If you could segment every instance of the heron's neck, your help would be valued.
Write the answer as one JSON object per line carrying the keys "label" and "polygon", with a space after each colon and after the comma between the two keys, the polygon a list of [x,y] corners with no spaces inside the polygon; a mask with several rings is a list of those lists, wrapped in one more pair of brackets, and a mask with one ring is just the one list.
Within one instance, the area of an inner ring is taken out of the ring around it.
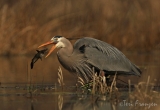
{"label": "heron's neck", "polygon": [[71,69],[73,64],[74,63],[72,59],[73,55],[72,56],[73,51],[73,47],[71,43],[69,42],[66,46],[60,49],[57,53],[57,55],[58,59],[62,66],[68,70],[73,70]]}
{"label": "heron's neck", "polygon": [[71,56],[73,51],[73,47],[71,43],[68,41],[67,41],[65,45],[67,45],[65,47],[61,48],[58,52],[61,57],[63,56],[66,57],[70,57]]}

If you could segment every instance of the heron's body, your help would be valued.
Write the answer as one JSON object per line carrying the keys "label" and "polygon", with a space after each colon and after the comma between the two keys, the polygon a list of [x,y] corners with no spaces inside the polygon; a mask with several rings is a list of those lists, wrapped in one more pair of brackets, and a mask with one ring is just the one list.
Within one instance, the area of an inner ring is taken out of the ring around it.
{"label": "heron's body", "polygon": [[130,62],[130,60],[125,57],[125,55],[116,48],[105,42],[92,38],[87,37],[77,40],[73,47],[69,40],[63,37],[61,39],[60,36],[58,40],[58,38],[53,38],[54,40],[57,39],[56,46],[58,48],[60,48],[58,52],[57,51],[57,56],[59,61],[64,68],[71,72],[73,72],[82,77],[87,81],[91,78],[93,73],[92,68],[95,68],[95,70],[100,71],[102,70],[103,71],[108,75],[114,75],[116,71],[118,73],[116,74],[135,75],[140,76],[141,72],[139,68],[137,66]]}

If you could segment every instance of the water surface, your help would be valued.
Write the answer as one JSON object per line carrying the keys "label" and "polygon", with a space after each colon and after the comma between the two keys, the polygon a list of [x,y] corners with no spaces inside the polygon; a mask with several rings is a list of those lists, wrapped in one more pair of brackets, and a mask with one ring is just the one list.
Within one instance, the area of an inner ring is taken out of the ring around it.
{"label": "water surface", "polygon": [[[45,110],[43,109],[50,110],[80,110],[84,109],[89,110],[106,110],[106,108],[110,110],[122,110],[135,109],[131,106],[120,105],[123,101],[128,99],[128,94],[122,91],[120,92],[125,94],[120,98],[117,102],[113,100],[107,100],[107,96],[105,100],[99,100],[95,102],[96,98],[101,96],[97,96],[93,97],[89,95],[84,95],[80,92],[76,92],[77,90],[75,86],[77,82],[77,77],[65,70],[59,63],[57,59],[55,54],[52,54],[52,58],[51,56],[41,61],[37,61],[32,70],[30,68],[30,63],[33,56],[20,56],[4,57],[0,57],[0,63],[1,61],[0,68],[1,66],[0,73],[0,106],[2,110]],[[143,72],[142,77],[128,76],[120,76],[121,79],[127,82],[130,78],[132,84],[136,84],[140,81],[146,81],[149,74],[151,78],[150,82],[156,83],[157,86],[159,86],[160,70],[160,52],[158,50],[151,52],[140,53],[132,52],[126,52],[125,55],[133,62],[140,67]],[[63,72],[64,77],[65,89],[66,90],[62,91],[58,84],[57,78],[58,78],[57,72],[60,65]],[[159,106],[159,98],[156,102],[158,105],[151,108],[156,110]],[[27,87],[32,87],[30,89]]]}

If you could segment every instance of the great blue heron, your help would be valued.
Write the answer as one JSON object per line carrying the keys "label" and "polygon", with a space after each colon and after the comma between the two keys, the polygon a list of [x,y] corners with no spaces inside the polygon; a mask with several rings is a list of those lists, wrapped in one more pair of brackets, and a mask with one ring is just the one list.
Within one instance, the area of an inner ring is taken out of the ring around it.
{"label": "great blue heron", "polygon": [[52,51],[56,48],[59,48],[59,52],[58,50],[57,55],[59,61],[64,68],[71,72],[73,72],[87,81],[89,81],[93,75],[92,67],[93,68],[95,68],[95,71],[103,71],[105,74],[110,75],[114,75],[117,71],[117,76],[118,74],[135,75],[140,76],[141,74],[141,72],[139,68],[128,59],[126,57],[123,53],[116,48],[109,44],[105,42],[101,41],[97,39],[86,37],[80,39],[75,42],[74,46],[73,47],[71,43],[67,38],[60,36],[54,36],[50,41],[39,46],[38,48],[52,44],[53,44],[52,48],[50,50],[46,56],[46,57],[50,55]]}

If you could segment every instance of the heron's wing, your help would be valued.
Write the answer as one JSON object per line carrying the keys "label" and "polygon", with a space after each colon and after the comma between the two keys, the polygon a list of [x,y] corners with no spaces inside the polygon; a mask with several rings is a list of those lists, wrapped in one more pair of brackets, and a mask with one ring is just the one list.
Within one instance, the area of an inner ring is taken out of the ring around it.
{"label": "heron's wing", "polygon": [[137,75],[140,75],[140,70],[125,57],[125,55],[116,48],[109,44],[105,42],[92,38],[85,37],[85,38],[80,39],[75,43],[74,48],[76,52],[84,53],[85,56],[87,60],[87,64],[88,63],[94,66],[99,69],[107,71],[117,71],[124,72]]}

